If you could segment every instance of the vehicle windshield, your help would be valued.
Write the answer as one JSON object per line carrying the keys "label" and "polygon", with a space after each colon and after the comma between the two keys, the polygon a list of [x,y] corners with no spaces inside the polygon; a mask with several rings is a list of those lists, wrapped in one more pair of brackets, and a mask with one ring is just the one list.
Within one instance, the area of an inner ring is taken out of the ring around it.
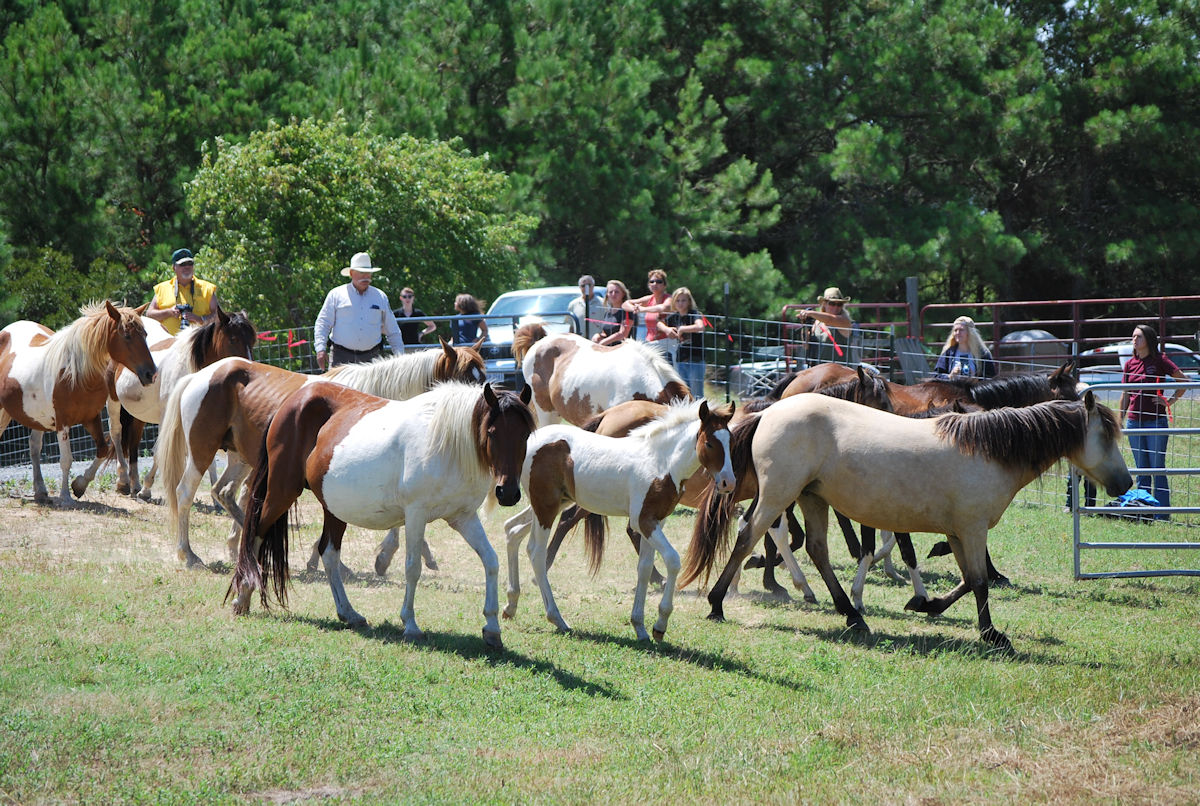
{"label": "vehicle windshield", "polygon": [[1166,350],[1167,357],[1182,370],[1187,371],[1196,371],[1200,370],[1200,361],[1193,352],[1190,351],[1177,349],[1169,345]]}
{"label": "vehicle windshield", "polygon": [[[578,296],[578,292],[559,292],[537,295],[529,295],[502,297],[498,299],[488,311],[488,315],[497,315],[520,316],[531,314],[562,314],[567,312],[570,301]],[[602,305],[602,295],[596,294],[593,304],[597,306]]]}

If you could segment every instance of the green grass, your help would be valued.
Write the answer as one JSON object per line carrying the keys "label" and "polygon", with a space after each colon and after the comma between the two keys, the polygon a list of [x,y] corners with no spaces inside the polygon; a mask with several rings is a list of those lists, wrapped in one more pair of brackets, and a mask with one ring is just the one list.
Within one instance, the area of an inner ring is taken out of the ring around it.
{"label": "green grass", "polygon": [[[110,493],[71,513],[9,499],[1,502],[0,589],[5,617],[0,628],[0,802],[555,802],[625,802],[1195,801],[1200,775],[1199,584],[1193,579],[1072,581],[1069,515],[1015,504],[991,537],[995,560],[1017,586],[992,594],[992,616],[1015,644],[1014,655],[991,652],[978,642],[972,596],[935,621],[901,610],[912,591],[872,572],[865,592],[870,636],[849,635],[814,572],[820,604],[776,603],[762,596],[757,572],[747,574],[723,624],[707,622],[708,602],[691,590],[679,596],[664,645],[640,645],[628,623],[634,577],[632,552],[617,534],[597,578],[586,575],[578,535],[567,543],[551,577],[560,607],[575,633],[559,636],[547,622],[523,552],[523,596],[516,620],[503,622],[504,651],[489,651],[481,640],[482,570],[462,540],[439,524],[430,533],[442,570],[424,575],[416,599],[417,617],[428,638],[416,645],[401,641],[402,562],[385,581],[364,573],[346,585],[352,601],[373,627],[353,631],[338,624],[324,576],[296,573],[289,608],[234,618],[222,603],[228,574],[179,570],[162,508],[121,499]],[[226,526],[217,515],[194,514],[193,543],[205,560],[220,559]],[[378,535],[351,528],[344,557],[357,570],[369,571]],[[957,581],[949,557],[925,562],[931,592],[943,592]],[[303,569],[316,515],[307,508],[302,536],[293,546],[292,569]],[[1096,525],[1099,540],[1160,529],[1105,521]],[[667,532],[683,549],[692,518],[677,514]],[[831,550],[847,587],[853,571],[838,540]],[[660,594],[652,589],[646,612],[653,614]],[[503,532],[496,518],[487,524],[494,539]]]}

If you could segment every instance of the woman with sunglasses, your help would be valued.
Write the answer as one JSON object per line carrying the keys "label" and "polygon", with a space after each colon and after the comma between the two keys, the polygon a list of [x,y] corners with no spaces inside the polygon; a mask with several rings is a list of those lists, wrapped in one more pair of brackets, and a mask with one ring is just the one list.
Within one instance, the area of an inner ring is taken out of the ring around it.
{"label": "woman with sunglasses", "polygon": [[653,269],[648,274],[648,287],[651,293],[638,299],[628,300],[622,303],[622,310],[644,316],[645,332],[645,342],[655,345],[669,361],[671,357],[664,348],[666,344],[659,344],[665,337],[658,327],[659,316],[672,310],[672,301],[667,289],[667,275],[660,269]]}
{"label": "woman with sunglasses", "polygon": [[[799,318],[801,322],[812,321],[812,333],[806,355],[810,364],[833,361],[844,357],[853,324],[844,307],[850,300],[849,296],[844,296],[838,287],[828,287],[818,298],[819,309],[808,309],[800,311]],[[840,356],[836,345],[842,347]]]}
{"label": "woman with sunglasses", "polygon": [[414,307],[415,294],[412,288],[404,287],[400,294],[402,306],[396,313],[403,340],[406,345],[420,343],[423,336],[436,331],[436,324],[429,320],[420,321],[428,314]]}

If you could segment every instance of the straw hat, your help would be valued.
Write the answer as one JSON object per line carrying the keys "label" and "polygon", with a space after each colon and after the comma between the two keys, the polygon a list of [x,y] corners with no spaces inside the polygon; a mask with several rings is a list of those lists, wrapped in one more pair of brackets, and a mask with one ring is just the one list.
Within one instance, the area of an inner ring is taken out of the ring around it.
{"label": "straw hat", "polygon": [[838,287],[829,287],[825,289],[824,294],[818,297],[818,304],[826,302],[841,303],[846,303],[850,301],[851,297],[844,296]]}
{"label": "straw hat", "polygon": [[372,266],[372,263],[368,253],[363,252],[361,253],[356,253],[352,258],[349,266],[342,269],[341,272],[342,276],[350,277],[351,271],[373,273],[381,270],[381,268]]}

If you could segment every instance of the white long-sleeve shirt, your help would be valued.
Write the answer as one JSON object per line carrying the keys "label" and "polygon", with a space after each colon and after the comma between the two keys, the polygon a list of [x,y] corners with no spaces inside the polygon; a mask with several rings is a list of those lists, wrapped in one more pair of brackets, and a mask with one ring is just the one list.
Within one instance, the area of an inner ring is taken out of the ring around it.
{"label": "white long-sleeve shirt", "polygon": [[368,286],[365,292],[361,294],[348,282],[331,290],[327,295],[315,324],[314,347],[317,352],[327,352],[330,342],[351,350],[362,351],[371,349],[380,343],[382,335],[386,335],[390,347],[395,354],[404,353],[403,340],[395,317],[391,310],[386,294],[374,286]]}

